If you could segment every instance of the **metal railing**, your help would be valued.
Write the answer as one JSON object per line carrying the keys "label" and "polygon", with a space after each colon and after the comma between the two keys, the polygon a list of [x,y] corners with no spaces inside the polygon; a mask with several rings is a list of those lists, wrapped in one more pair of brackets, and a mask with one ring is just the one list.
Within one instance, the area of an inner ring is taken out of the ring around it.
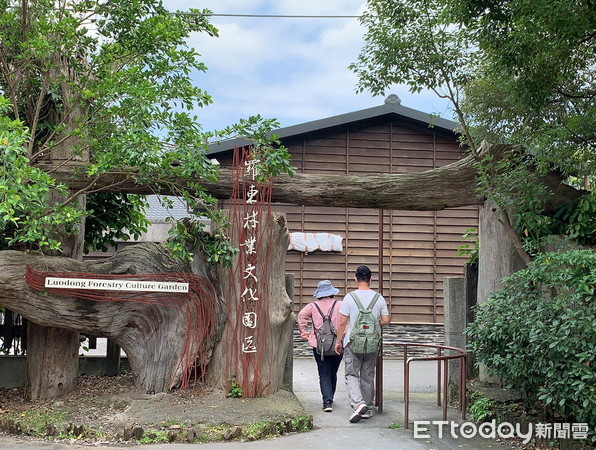
{"label": "metal railing", "polygon": [[[410,370],[410,363],[413,361],[437,361],[437,406],[443,406],[443,420],[447,420],[448,388],[448,364],[449,360],[459,360],[459,374],[458,391],[459,409],[461,413],[462,420],[466,418],[466,372],[467,352],[459,348],[441,345],[416,343],[410,342],[385,342],[383,346],[392,345],[396,345],[403,346],[404,353],[404,428],[409,429],[409,405],[410,397],[409,392]],[[424,347],[437,349],[437,356],[424,356],[408,357],[408,347]],[[444,350],[454,352],[453,354],[443,354]],[[441,362],[443,362],[443,370],[441,370]]]}

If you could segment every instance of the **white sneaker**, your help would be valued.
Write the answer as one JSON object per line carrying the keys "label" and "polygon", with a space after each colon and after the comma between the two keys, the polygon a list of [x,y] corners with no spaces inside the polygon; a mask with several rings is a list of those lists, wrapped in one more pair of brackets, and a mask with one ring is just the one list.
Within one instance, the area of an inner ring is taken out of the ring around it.
{"label": "white sneaker", "polygon": [[352,414],[349,419],[350,423],[354,423],[358,422],[363,418],[363,414],[366,414],[369,410],[369,408],[364,404],[359,404]]}
{"label": "white sneaker", "polygon": [[369,419],[373,417],[373,413],[372,408],[369,408],[367,412],[362,414],[362,418],[365,419]]}

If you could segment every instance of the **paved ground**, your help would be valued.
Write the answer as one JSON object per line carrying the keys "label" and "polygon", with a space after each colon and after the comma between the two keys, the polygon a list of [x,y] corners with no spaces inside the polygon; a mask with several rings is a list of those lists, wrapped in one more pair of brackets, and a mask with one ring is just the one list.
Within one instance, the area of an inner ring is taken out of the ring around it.
{"label": "paved ground", "polygon": [[[352,424],[348,420],[351,411],[346,399],[346,392],[343,380],[343,364],[340,370],[340,380],[332,414],[323,412],[314,359],[301,358],[294,361],[294,391],[308,412],[313,414],[315,429],[307,433],[300,433],[269,440],[246,443],[186,444],[144,445],[134,446],[138,450],[236,450],[248,448],[259,449],[326,449],[373,449],[377,450],[416,449],[497,449],[512,448],[494,440],[477,437],[473,439],[454,438],[447,432],[439,438],[439,428],[433,424],[429,427],[426,438],[415,438],[412,424],[408,430],[403,428],[404,409],[403,396],[403,362],[395,360],[386,360],[384,366],[384,405],[382,413],[378,413],[371,419]],[[410,420],[442,420],[442,408],[436,406],[436,363],[432,362],[412,362]],[[33,449],[50,450],[83,449],[88,447],[23,441],[19,439],[0,436],[0,449]],[[458,410],[449,409],[447,420],[461,422]],[[117,447],[96,447],[106,450]]]}

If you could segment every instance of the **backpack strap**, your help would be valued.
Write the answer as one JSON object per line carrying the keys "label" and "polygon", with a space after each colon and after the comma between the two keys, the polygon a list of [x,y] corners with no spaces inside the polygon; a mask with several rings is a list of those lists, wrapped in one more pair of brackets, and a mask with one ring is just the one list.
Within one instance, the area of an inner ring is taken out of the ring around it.
{"label": "backpack strap", "polygon": [[350,292],[350,294],[354,300],[357,306],[360,311],[364,310],[364,308],[361,303],[358,297],[354,292]]}
{"label": "backpack strap", "polygon": [[378,292],[374,295],[368,307],[368,308],[365,309],[360,301],[358,297],[354,292],[350,292],[350,296],[351,295],[360,311],[367,310],[372,310],[377,301],[380,296]]}
{"label": "backpack strap", "polygon": [[[337,300],[335,300],[330,309],[327,315],[329,318],[330,321],[332,316],[333,310],[337,302]],[[323,319],[326,317],[316,302],[316,301],[313,303],[315,307],[316,307]]]}
{"label": "backpack strap", "polygon": [[377,301],[380,296],[380,295],[377,291],[374,296],[368,308],[372,310]]}

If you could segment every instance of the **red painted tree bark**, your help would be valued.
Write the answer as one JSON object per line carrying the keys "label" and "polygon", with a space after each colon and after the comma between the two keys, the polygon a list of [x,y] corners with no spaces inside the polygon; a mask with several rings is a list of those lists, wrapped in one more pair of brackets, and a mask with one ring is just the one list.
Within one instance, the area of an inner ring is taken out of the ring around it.
{"label": "red painted tree bark", "polygon": [[[136,386],[140,392],[164,392],[179,386],[187,368],[180,364],[186,355],[195,353],[196,348],[207,372],[204,377],[212,387],[225,387],[227,380],[221,377],[221,370],[225,365],[226,354],[235,343],[222,341],[227,327],[233,327],[239,318],[229,314],[231,300],[225,297],[230,279],[228,270],[207,265],[198,254],[193,263],[184,263],[171,259],[161,246],[153,244],[140,244],[126,248],[111,258],[100,261],[81,261],[70,258],[43,256],[14,251],[0,251],[0,304],[43,326],[62,329],[68,332],[82,332],[110,338],[125,350],[128,356]],[[124,301],[96,301],[42,292],[30,288],[25,279],[26,265],[41,271],[65,271],[77,273],[112,274],[189,273],[201,276],[214,292],[213,304],[215,323],[211,324],[214,330],[207,343],[186,339],[189,331],[204,326],[201,316],[188,318],[188,310],[166,307],[146,302]],[[263,268],[270,274],[269,280],[263,280],[263,289],[268,289],[271,300],[270,322],[262,325],[270,329],[271,337],[263,351],[270,355],[286,355],[291,345],[294,320],[291,301],[285,292],[284,276],[285,256],[289,238],[284,216],[276,216],[266,226],[273,227],[272,238],[260,243],[266,248],[271,247],[270,267]],[[264,358],[264,366],[260,371],[270,392],[275,392],[282,385],[284,357],[270,366],[270,358]]]}

